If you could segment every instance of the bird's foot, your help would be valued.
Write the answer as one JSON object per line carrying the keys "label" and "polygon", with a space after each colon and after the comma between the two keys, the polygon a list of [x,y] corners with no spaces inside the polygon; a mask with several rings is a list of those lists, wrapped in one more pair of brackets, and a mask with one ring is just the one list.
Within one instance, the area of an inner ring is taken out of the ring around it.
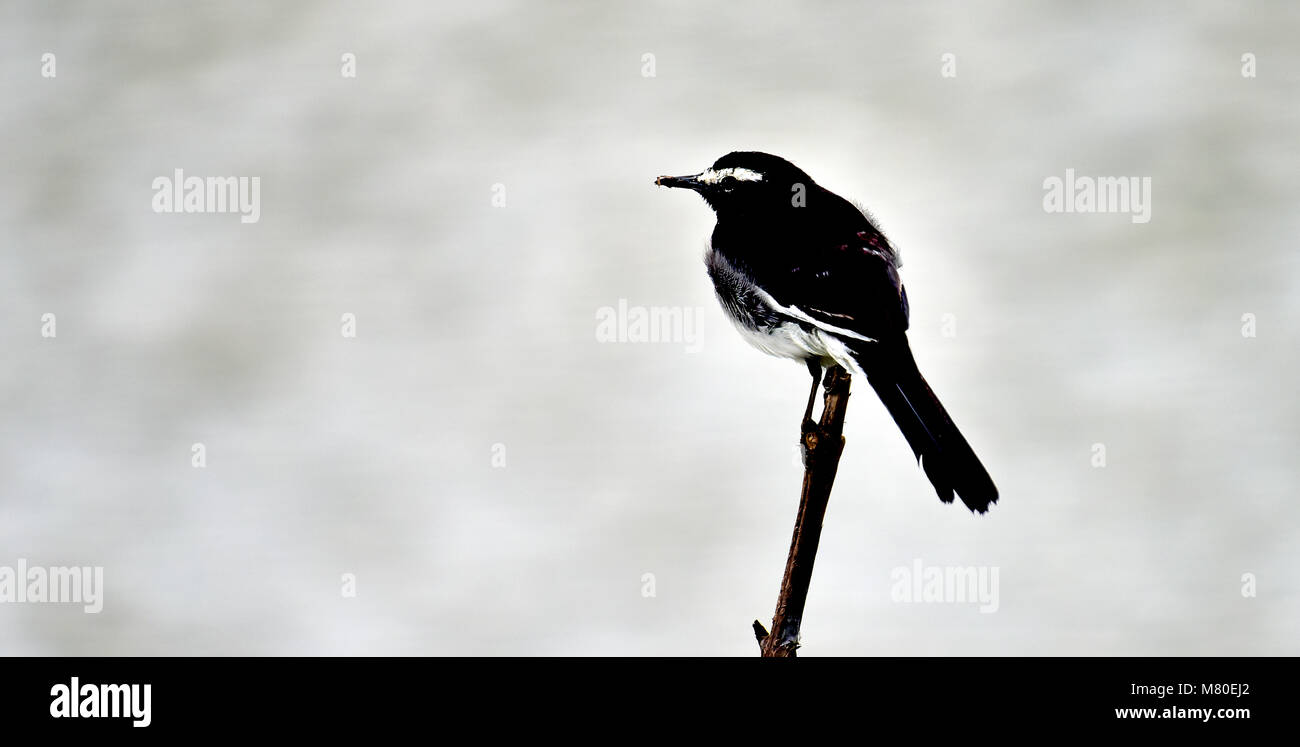
{"label": "bird's foot", "polygon": [[803,464],[806,470],[810,465],[810,461],[815,455],[816,448],[821,434],[821,425],[811,418],[804,418],[801,428],[800,449]]}

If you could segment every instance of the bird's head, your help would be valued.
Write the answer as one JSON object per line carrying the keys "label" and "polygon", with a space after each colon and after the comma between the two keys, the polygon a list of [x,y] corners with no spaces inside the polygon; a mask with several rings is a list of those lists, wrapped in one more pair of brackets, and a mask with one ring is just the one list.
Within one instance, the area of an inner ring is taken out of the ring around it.
{"label": "bird's head", "polygon": [[716,212],[735,212],[764,211],[797,206],[799,197],[807,194],[815,186],[810,177],[793,164],[780,157],[760,152],[736,151],[721,157],[709,168],[698,174],[683,176],[661,176],[655,180],[656,185],[690,189],[699,193]]}

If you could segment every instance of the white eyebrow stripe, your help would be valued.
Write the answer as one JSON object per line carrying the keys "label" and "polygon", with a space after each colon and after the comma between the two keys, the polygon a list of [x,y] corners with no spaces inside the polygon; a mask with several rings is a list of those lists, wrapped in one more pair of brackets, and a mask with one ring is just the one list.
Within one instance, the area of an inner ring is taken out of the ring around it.
{"label": "white eyebrow stripe", "polygon": [[719,182],[722,178],[730,176],[742,181],[763,181],[763,176],[761,173],[741,167],[735,167],[718,170],[709,169],[698,175],[697,180],[703,183],[712,184]]}

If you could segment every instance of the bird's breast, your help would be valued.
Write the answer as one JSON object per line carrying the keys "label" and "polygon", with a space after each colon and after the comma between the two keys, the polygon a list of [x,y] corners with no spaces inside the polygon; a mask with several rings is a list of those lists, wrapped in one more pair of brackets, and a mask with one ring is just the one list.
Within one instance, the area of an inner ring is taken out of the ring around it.
{"label": "bird's breast", "polygon": [[774,356],[801,360],[809,358],[830,359],[834,354],[830,348],[835,341],[829,340],[813,327],[790,318],[773,307],[752,277],[745,270],[733,263],[721,252],[711,249],[706,256],[706,264],[717,295],[724,310],[747,343],[763,352]]}

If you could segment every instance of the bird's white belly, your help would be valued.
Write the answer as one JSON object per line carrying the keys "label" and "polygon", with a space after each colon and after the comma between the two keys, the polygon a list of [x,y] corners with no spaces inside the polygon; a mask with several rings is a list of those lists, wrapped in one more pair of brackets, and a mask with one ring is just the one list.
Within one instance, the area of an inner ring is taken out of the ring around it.
{"label": "bird's white belly", "polygon": [[801,324],[795,321],[779,321],[783,315],[807,316],[795,309],[783,309],[771,297],[756,286],[752,280],[737,270],[719,253],[710,250],[705,257],[719,298],[729,319],[747,342],[761,351],[774,356],[799,360],[818,359],[826,366],[837,363],[855,372],[860,370],[841,337],[815,324]]}
{"label": "bird's white belly", "polygon": [[857,371],[857,366],[844,343],[833,335],[814,329],[809,332],[794,322],[764,329],[755,329],[747,326],[729,315],[735,327],[749,344],[763,352],[774,356],[799,360],[818,359],[826,366],[837,363],[853,371]]}

